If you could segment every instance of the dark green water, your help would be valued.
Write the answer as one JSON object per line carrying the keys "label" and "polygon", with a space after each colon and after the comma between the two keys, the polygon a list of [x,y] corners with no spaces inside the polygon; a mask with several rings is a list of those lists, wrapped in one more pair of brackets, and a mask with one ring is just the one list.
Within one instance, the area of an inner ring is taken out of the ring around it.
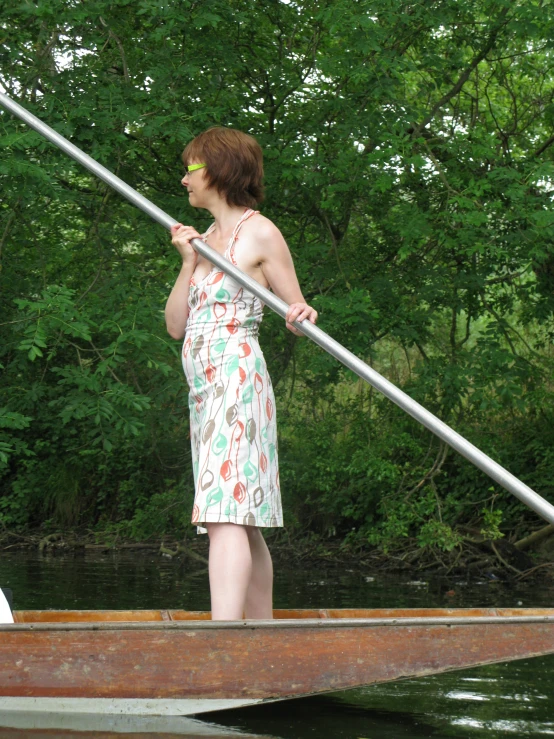
{"label": "dark green water", "polygon": [[[469,739],[554,736],[554,656],[550,656],[382,685],[320,697],[215,714],[205,720],[255,736],[277,739],[301,739],[325,737],[341,739],[404,739],[465,737]],[[130,554],[87,555],[77,554],[40,556],[32,552],[4,553],[0,563],[0,584],[13,588],[16,609],[78,608],[89,609],[160,608],[209,609],[207,571],[189,560],[169,560],[156,555]],[[429,579],[412,580],[408,578],[342,568],[276,570],[275,607],[390,607],[553,606],[554,590],[551,583],[508,585],[493,580]],[[142,724],[140,737],[165,736],[151,721]],[[171,724],[172,735],[178,734],[178,719]],[[24,736],[39,736],[26,730]],[[95,727],[91,721],[90,736]]]}

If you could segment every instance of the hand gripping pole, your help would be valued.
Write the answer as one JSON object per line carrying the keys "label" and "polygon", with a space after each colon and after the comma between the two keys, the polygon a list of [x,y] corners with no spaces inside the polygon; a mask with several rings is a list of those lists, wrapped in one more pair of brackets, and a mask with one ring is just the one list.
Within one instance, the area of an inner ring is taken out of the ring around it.
{"label": "hand gripping pole", "polygon": [[[313,341],[400,407],[407,413],[527,505],[547,521],[554,524],[554,506],[447,425],[316,326],[307,321],[293,324]],[[167,229],[178,222],[62,136],[34,116],[4,93],[0,93],[0,104],[113,188],[156,221]],[[194,239],[192,243],[196,251],[235,280],[278,314],[284,318],[288,307],[286,303],[240,270],[200,239]]]}

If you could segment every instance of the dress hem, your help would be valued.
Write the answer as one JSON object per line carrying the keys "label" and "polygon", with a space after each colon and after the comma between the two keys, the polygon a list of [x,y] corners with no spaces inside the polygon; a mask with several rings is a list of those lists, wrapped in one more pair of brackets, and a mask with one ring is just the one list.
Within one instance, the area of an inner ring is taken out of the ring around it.
{"label": "dress hem", "polygon": [[205,523],[232,523],[238,525],[246,526],[248,525],[254,528],[280,528],[285,526],[281,518],[276,524],[244,524],[242,515],[240,519],[229,517],[223,519],[215,516],[212,517],[206,517],[202,520],[196,521],[191,521],[191,525],[197,526],[199,533],[206,533],[207,530],[203,527]]}

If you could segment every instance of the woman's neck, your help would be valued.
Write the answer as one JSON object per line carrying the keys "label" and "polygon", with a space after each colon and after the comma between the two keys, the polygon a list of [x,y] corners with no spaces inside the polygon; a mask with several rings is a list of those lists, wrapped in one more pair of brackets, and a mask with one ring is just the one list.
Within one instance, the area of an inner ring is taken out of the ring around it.
{"label": "woman's neck", "polygon": [[231,234],[237,223],[247,209],[243,206],[230,206],[225,200],[219,199],[208,207],[208,209],[214,218],[215,224],[215,234],[223,237]]}

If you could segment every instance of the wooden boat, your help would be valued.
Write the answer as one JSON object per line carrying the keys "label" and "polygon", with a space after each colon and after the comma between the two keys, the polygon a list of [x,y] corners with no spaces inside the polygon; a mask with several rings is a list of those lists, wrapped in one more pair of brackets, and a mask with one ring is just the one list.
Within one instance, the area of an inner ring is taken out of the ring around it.
{"label": "wooden boat", "polygon": [[210,621],[210,613],[178,610],[97,611],[15,611],[15,624],[0,625],[0,710],[169,715],[187,715],[287,699],[476,666],[554,653],[554,609],[475,608],[471,609],[404,609],[276,610],[274,620],[224,622]]}

